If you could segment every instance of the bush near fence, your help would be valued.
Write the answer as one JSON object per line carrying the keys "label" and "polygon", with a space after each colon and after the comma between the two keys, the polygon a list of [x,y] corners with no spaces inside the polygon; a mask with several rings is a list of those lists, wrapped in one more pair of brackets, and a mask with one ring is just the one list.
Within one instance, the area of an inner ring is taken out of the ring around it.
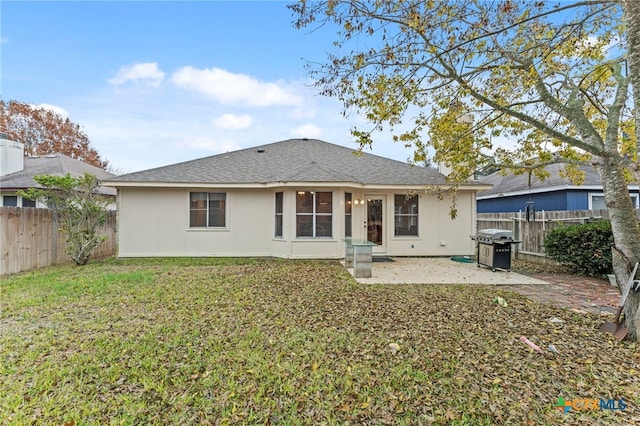
{"label": "bush near fence", "polygon": [[[477,229],[503,229],[512,231],[514,239],[522,242],[513,246],[512,253],[513,258],[528,261],[556,264],[554,260],[547,257],[544,250],[544,240],[548,231],[564,224],[580,223],[609,218],[608,210],[543,211],[536,212],[534,221],[527,222],[524,212],[494,213],[477,213]],[[640,218],[640,209],[635,211]]]}
{"label": "bush near fence", "polygon": [[[0,207],[0,275],[5,275],[60,263],[68,263],[72,261],[66,252],[65,234],[59,230],[52,210],[35,208],[9,207]],[[116,211],[109,211],[105,222],[99,234],[107,235],[107,239],[94,250],[91,258],[102,258],[115,255],[116,245]]]}

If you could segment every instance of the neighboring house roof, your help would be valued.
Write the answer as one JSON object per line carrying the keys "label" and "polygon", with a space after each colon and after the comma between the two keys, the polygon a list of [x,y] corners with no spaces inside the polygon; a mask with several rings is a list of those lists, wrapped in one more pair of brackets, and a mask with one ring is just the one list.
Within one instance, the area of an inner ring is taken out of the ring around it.
{"label": "neighboring house roof", "polygon": [[546,166],[545,169],[550,175],[546,180],[541,181],[533,175],[531,177],[531,187],[529,187],[529,173],[525,173],[518,175],[511,174],[502,175],[499,171],[478,180],[485,184],[494,185],[491,189],[485,190],[477,193],[477,200],[499,197],[519,195],[529,193],[536,193],[572,189],[594,189],[601,190],[602,186],[600,178],[596,171],[593,167],[585,165],[578,166],[578,169],[584,172],[585,176],[584,182],[580,185],[575,185],[570,179],[561,177],[560,172],[566,165],[560,163]]}
{"label": "neighboring house roof", "polygon": [[[296,182],[310,182],[321,183],[344,182],[366,185],[445,185],[445,176],[434,169],[410,165],[406,163],[366,153],[359,153],[353,149],[314,139],[290,139],[282,141],[166,166],[119,176],[104,183],[115,187],[122,186],[144,185],[152,183],[175,184],[272,184]],[[471,181],[468,185],[480,185]]]}
{"label": "neighboring house roof", "polygon": [[[33,187],[42,187],[32,177],[39,175],[48,175],[65,176],[67,173],[74,177],[80,177],[85,173],[89,173],[101,180],[112,179],[115,175],[102,169],[73,158],[63,154],[56,153],[43,156],[33,156],[24,158],[24,166],[23,170],[5,175],[0,178],[0,186],[2,190],[12,190],[25,189]],[[98,192],[107,195],[115,196],[116,192],[113,188],[101,187]]]}

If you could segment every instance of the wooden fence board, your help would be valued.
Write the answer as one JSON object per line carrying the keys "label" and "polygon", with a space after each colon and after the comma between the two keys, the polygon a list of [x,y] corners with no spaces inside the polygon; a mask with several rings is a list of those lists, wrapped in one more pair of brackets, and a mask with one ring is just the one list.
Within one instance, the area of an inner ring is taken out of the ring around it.
{"label": "wooden fence board", "polygon": [[[52,210],[31,208],[13,207],[0,207],[0,276],[55,264],[72,262],[66,251],[65,234],[58,231],[56,222]],[[99,232],[109,237],[93,251],[92,258],[101,258],[115,255],[116,239],[116,211],[109,211],[105,223]]]}

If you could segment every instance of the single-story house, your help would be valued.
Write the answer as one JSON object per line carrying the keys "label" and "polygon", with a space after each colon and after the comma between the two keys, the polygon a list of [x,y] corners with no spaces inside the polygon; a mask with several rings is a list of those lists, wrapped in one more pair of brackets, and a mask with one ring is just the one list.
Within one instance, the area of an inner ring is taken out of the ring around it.
{"label": "single-story house", "polygon": [[118,257],[216,256],[270,256],[286,258],[344,258],[346,237],[374,242],[373,253],[400,256],[431,256],[474,255],[474,246],[470,236],[474,231],[476,220],[475,191],[488,188],[474,181],[459,187],[457,198],[457,218],[450,219],[450,203],[446,195],[443,200],[424,191],[430,184],[446,188],[445,176],[433,169],[411,165],[318,140],[308,139],[291,139],[283,141],[119,176],[103,183],[118,189]]}
{"label": "single-story house", "polygon": [[[533,175],[529,186],[529,173],[503,175],[497,172],[480,179],[479,182],[490,185],[492,187],[477,193],[477,203],[478,213],[517,212],[526,210],[527,202],[533,202],[536,211],[575,210],[593,210],[606,209],[602,184],[599,176],[593,167],[585,165],[579,166],[580,170],[584,172],[585,176],[584,182],[580,185],[575,185],[567,178],[561,177],[560,170],[564,169],[564,164],[552,164],[545,167],[550,176],[542,182]],[[638,209],[640,197],[637,185],[629,185],[629,190],[633,205]]]}
{"label": "single-story house", "polygon": [[[18,207],[32,207],[47,208],[46,204],[42,200],[35,201],[24,198],[18,194],[18,190],[26,190],[32,187],[41,187],[32,177],[39,175],[47,175],[64,176],[68,174],[74,177],[79,177],[88,172],[101,180],[112,178],[116,176],[102,169],[60,153],[55,153],[39,156],[24,156],[24,144],[12,141],[0,134],[0,205]],[[116,189],[108,187],[100,187],[98,193],[111,197],[115,200]]]}

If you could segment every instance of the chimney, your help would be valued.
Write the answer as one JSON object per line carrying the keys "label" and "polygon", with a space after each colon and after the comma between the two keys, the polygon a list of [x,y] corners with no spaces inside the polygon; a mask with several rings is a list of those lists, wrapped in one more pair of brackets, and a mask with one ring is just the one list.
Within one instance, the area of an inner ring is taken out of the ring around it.
{"label": "chimney", "polygon": [[21,171],[24,169],[24,145],[18,142],[12,141],[6,138],[6,134],[2,133],[0,135],[0,176]]}

